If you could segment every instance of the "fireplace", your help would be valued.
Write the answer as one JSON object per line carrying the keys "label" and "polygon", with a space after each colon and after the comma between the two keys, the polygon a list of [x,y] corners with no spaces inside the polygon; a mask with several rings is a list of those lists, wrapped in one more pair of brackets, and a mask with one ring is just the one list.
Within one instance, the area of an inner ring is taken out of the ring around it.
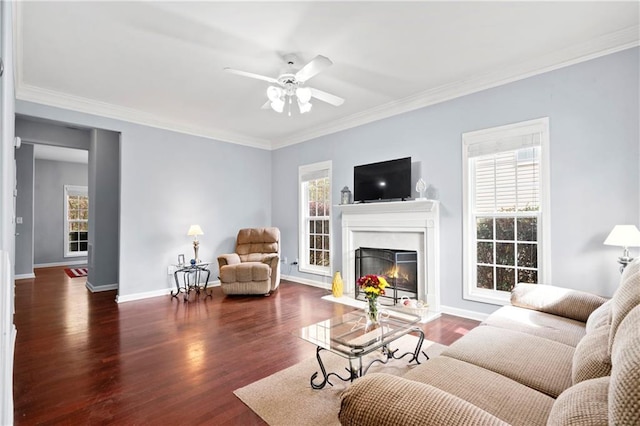
{"label": "fireplace", "polygon": [[[417,252],[410,250],[398,250],[394,249],[359,247],[355,252],[355,267],[356,277],[372,274],[384,277],[389,284],[386,293],[383,297],[392,299],[394,306],[402,296],[416,299],[418,295],[417,275],[418,277]],[[355,288],[355,294],[356,298],[363,297],[356,283]]]}
{"label": "fireplace", "polygon": [[355,296],[355,289],[353,283],[357,280],[355,254],[356,249],[364,247],[390,249],[401,251],[417,251],[417,298],[429,304],[430,311],[439,316],[440,306],[439,263],[439,202],[432,200],[420,200],[417,201],[369,203],[340,205],[342,228],[342,273],[344,282],[350,284],[344,288],[346,293]]}

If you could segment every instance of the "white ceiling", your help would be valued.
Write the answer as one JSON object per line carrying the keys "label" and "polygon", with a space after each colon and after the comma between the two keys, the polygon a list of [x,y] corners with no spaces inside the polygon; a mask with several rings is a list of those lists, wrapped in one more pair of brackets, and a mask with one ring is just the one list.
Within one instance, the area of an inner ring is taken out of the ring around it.
{"label": "white ceiling", "polygon": [[[17,98],[268,149],[285,146],[598,56],[639,45],[639,2],[333,2],[64,2],[49,1],[43,2],[16,2]],[[224,66],[275,77],[284,65],[282,55],[294,52],[303,64],[319,54],[329,57],[335,64],[306,84],[347,99],[339,108],[315,100],[312,112],[301,116],[294,107],[290,116],[259,108],[265,103],[268,83],[223,72]]]}

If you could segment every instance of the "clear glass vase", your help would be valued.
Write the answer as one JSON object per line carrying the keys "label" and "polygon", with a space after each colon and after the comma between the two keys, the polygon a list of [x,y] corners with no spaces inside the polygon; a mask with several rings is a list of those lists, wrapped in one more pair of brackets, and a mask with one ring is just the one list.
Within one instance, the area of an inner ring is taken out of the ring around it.
{"label": "clear glass vase", "polygon": [[367,329],[374,328],[380,323],[380,306],[377,297],[367,297],[367,304],[365,308],[366,315],[367,319]]}

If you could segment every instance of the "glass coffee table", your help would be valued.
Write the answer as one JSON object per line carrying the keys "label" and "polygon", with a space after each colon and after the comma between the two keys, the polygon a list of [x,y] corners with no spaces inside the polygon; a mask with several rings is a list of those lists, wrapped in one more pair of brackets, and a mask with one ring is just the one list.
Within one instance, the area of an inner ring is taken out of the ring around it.
{"label": "glass coffee table", "polygon": [[[332,385],[330,378],[334,376],[343,381],[352,381],[359,377],[364,376],[370,367],[377,362],[385,364],[391,359],[399,359],[409,356],[408,363],[414,362],[420,364],[419,357],[421,353],[428,360],[428,355],[421,351],[425,333],[417,325],[420,320],[419,316],[391,311],[385,311],[379,324],[373,327],[368,327],[365,312],[361,310],[357,310],[338,317],[332,318],[300,329],[297,335],[304,340],[317,345],[316,356],[322,375],[322,381],[316,383],[319,373],[315,372],[311,377],[310,381],[312,389],[323,389],[327,384]],[[349,360],[349,368],[345,367],[347,374],[346,378],[335,372],[327,372],[321,357],[321,352],[326,350]],[[401,337],[413,332],[418,333],[418,341],[413,352],[407,352],[400,354],[398,349],[394,350],[388,345]],[[374,359],[363,365],[363,357],[376,351],[380,351],[380,357]]]}

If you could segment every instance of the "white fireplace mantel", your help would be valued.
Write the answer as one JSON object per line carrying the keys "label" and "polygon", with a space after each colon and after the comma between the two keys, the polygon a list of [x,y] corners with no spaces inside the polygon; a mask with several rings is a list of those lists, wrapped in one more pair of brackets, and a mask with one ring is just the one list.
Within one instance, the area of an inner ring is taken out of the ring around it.
{"label": "white fireplace mantel", "polygon": [[439,202],[434,200],[388,202],[342,205],[338,206],[342,213],[342,268],[345,285],[345,292],[353,294],[355,290],[355,265],[355,250],[360,247],[381,248],[401,250],[416,250],[418,260],[418,298],[428,302],[432,311],[439,312],[440,308],[439,275]]}

